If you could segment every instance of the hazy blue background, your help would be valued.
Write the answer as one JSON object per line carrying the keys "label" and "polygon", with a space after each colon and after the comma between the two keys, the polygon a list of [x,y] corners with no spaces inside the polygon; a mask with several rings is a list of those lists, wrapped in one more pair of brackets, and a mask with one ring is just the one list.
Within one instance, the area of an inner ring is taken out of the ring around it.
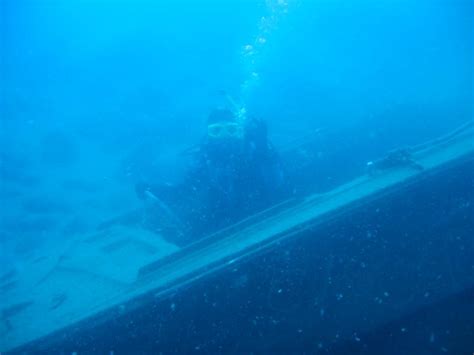
{"label": "hazy blue background", "polygon": [[[179,153],[200,140],[209,110],[222,103],[223,89],[253,114],[268,120],[272,139],[278,148],[313,130],[350,132],[351,138],[362,142],[366,150],[353,156],[359,166],[397,146],[418,143],[438,135],[473,117],[473,2],[469,0],[364,0],[360,1],[298,0],[149,1],[139,0],[1,0],[1,16],[1,138],[1,207],[0,234],[5,249],[20,254],[49,237],[63,237],[95,227],[97,222],[133,208],[139,204],[134,195],[133,182],[144,177],[178,178],[183,166]],[[345,142],[334,140],[334,149]],[[12,259],[10,251],[2,254]]]}

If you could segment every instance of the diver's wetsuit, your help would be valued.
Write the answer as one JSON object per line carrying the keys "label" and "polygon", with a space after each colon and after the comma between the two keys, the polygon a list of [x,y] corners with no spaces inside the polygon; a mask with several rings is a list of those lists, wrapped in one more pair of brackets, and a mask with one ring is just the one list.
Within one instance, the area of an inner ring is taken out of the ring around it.
{"label": "diver's wetsuit", "polygon": [[288,185],[278,155],[267,139],[266,125],[262,120],[250,119],[245,123],[244,138],[240,141],[226,141],[218,142],[206,138],[200,146],[193,160],[193,165],[186,175],[182,184],[175,186],[161,186],[149,187],[149,190],[173,209],[185,226],[185,232],[180,234],[179,238],[167,238],[179,245],[186,244],[229,225],[267,207],[288,195]]}

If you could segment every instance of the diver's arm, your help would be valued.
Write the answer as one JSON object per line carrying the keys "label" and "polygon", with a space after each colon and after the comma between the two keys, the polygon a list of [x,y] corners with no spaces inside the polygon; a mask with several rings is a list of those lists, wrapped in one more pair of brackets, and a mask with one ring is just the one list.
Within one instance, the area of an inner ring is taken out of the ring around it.
{"label": "diver's arm", "polygon": [[266,122],[264,120],[256,118],[249,118],[246,122],[245,130],[246,134],[246,139],[251,142],[255,145],[257,149],[267,149],[268,141],[268,131]]}
{"label": "diver's arm", "polygon": [[151,196],[155,196],[155,197],[167,202],[171,200],[176,197],[176,186],[174,185],[164,183],[160,184],[152,184],[141,182],[135,185],[135,190],[137,195],[139,199],[144,200],[148,200]]}

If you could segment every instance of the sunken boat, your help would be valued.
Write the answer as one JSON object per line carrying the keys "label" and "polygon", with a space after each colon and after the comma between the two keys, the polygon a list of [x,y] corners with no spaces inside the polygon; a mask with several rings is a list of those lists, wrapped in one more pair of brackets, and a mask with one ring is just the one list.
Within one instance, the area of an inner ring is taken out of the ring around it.
{"label": "sunken boat", "polygon": [[[91,234],[73,237],[64,244],[45,247],[36,251],[22,272],[7,271],[1,276],[0,351],[7,353],[185,353],[194,352],[225,353],[323,350],[344,353],[372,346],[399,354],[403,336],[424,338],[428,349],[461,353],[472,343],[474,298],[474,125],[470,122],[450,134],[414,147],[391,152],[383,159],[369,163],[366,173],[332,190],[284,202],[183,248],[179,248],[138,227],[111,224]],[[433,329],[423,329],[423,321],[428,319]],[[413,353],[417,348],[404,348],[402,353]],[[380,334],[386,336],[387,342],[380,345]],[[449,344],[440,346],[443,336]]]}

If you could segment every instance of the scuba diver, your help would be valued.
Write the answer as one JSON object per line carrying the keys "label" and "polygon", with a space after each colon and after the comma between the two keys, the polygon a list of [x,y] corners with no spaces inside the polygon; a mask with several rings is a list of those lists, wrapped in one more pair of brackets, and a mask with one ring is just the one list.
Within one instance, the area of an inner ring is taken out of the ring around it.
{"label": "scuba diver", "polygon": [[266,208],[288,196],[289,188],[278,154],[268,140],[266,122],[255,118],[240,120],[228,109],[215,109],[210,113],[207,123],[207,134],[193,155],[193,162],[181,183],[177,185],[158,184],[160,185],[138,184],[136,190],[140,198],[153,201],[154,209],[153,215],[166,215],[173,225],[177,226],[174,233],[165,233],[164,238],[178,245],[182,246],[227,226]]}

